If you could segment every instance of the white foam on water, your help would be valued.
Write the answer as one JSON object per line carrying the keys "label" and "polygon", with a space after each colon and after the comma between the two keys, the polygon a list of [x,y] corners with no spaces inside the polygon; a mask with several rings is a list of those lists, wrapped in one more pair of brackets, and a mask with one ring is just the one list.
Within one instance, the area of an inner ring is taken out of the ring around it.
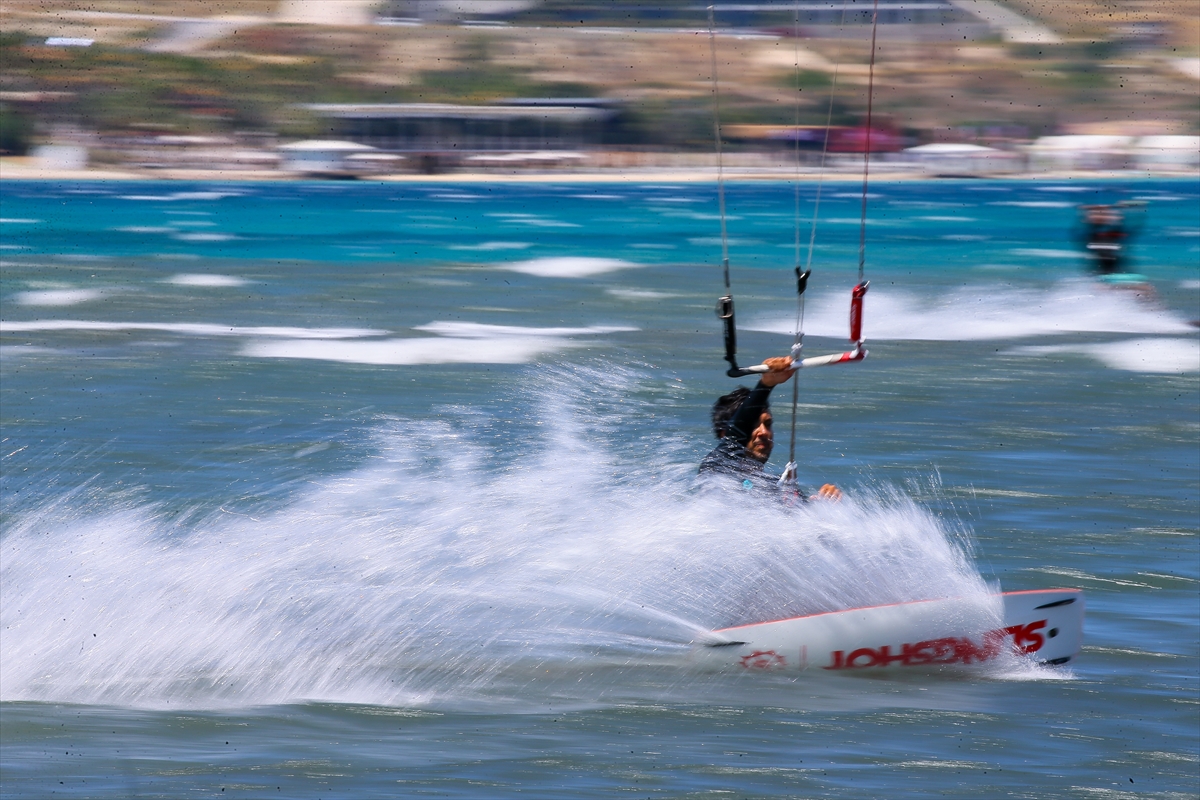
{"label": "white foam on water", "polygon": [[1200,343],[1194,339],[1164,338],[1130,339],[1112,343],[1016,347],[1010,353],[1024,355],[1077,354],[1090,357],[1113,369],[1144,373],[1182,374],[1200,372]]}
{"label": "white foam on water", "polygon": [[448,248],[452,250],[469,251],[479,251],[483,252],[509,250],[523,250],[533,246],[533,243],[527,242],[490,241],[474,245],[453,245]]}
{"label": "white foam on water", "polygon": [[514,223],[526,225],[533,227],[554,228],[578,228],[583,226],[579,224],[523,213],[492,213],[487,216],[499,218]]}
{"label": "white foam on water", "polygon": [[583,227],[581,224],[558,220],[531,217],[523,219],[516,220],[517,222],[535,227],[550,228],[579,228]]}
{"label": "white foam on water", "polygon": [[1134,200],[1144,201],[1167,202],[1174,202],[1190,200],[1194,199],[1194,197],[1183,196],[1175,194],[1163,193],[1152,193],[1148,194],[1135,196]]}
{"label": "white foam on water", "polygon": [[1084,254],[1075,250],[1068,250],[1044,248],[1016,248],[1008,251],[1015,255],[1072,260],[1083,258]]}
{"label": "white foam on water", "polygon": [[18,358],[23,356],[49,354],[56,353],[54,349],[24,344],[20,345],[0,345],[0,358]]}
{"label": "white foam on water", "polygon": [[[690,237],[685,241],[694,246],[720,246],[723,240],[719,237]],[[750,246],[761,244],[760,240],[745,238],[728,237],[724,242],[731,247],[740,246]],[[785,247],[793,245],[782,245]]]}
{"label": "white foam on water", "polygon": [[26,291],[17,293],[14,297],[15,302],[20,305],[35,306],[67,306],[76,305],[100,299],[102,294],[99,290],[91,289],[50,289],[48,290]]}
{"label": "white foam on water", "polygon": [[1179,286],[1181,289],[1194,290],[1200,290],[1200,280],[1184,280],[1179,282]]}
{"label": "white foam on water", "polygon": [[206,323],[152,323],[88,321],[82,320],[42,320],[25,322],[0,321],[0,332],[6,333],[23,332],[58,332],[67,331],[90,332],[106,332],[149,331],[198,336],[208,336],[283,337],[295,339],[334,339],[379,336],[388,332],[382,330],[347,328],[304,328],[281,326],[228,326]]}
{"label": "white foam on water", "polygon": [[392,339],[364,342],[296,340],[247,342],[240,351],[242,356],[262,358],[305,359],[361,364],[402,366],[448,364],[523,364],[581,345],[561,338],[528,336],[507,338],[503,340],[472,340],[426,337]]}
{"label": "white foam on water", "polygon": [[659,300],[679,297],[680,295],[672,293],[650,290],[642,290],[615,288],[606,289],[606,293],[622,299],[633,300]]}
{"label": "white foam on water", "polygon": [[217,274],[193,274],[185,273],[176,275],[165,280],[165,282],[176,285],[184,286],[210,288],[221,288],[241,286],[245,285],[249,282],[239,277]]}
{"label": "white foam on water", "polygon": [[[626,670],[613,681],[636,695],[636,668],[666,670],[666,684],[694,700],[711,701],[704,682],[688,679],[689,647],[717,627],[839,609],[940,597],[984,598],[992,592],[973,566],[967,533],[894,491],[851,490],[845,501],[788,508],[769,498],[754,499],[741,489],[694,491],[695,457],[670,436],[613,444],[631,404],[610,369],[565,379],[540,377],[544,399],[515,399],[529,415],[546,420],[545,433],[503,453],[490,450],[488,425],[466,411],[460,420],[380,423],[374,456],[353,471],[308,485],[283,506],[261,511],[231,508],[180,518],[93,486],[10,513],[0,551],[0,699],[177,708],[247,706],[308,700],[436,707],[504,697],[534,709],[604,698],[606,670]],[[535,683],[549,674],[563,678],[541,695]],[[662,697],[660,680],[641,703]]]}
{"label": "white foam on water", "polygon": [[42,220],[30,218],[0,218],[0,224],[40,224]]}
{"label": "white foam on water", "polygon": [[[866,223],[867,227],[897,227],[903,225],[907,225],[907,221],[898,221],[884,220],[876,218],[867,218]],[[820,221],[829,224],[839,224],[860,226],[863,222],[861,218],[831,218]]]}
{"label": "white foam on water", "polygon": [[[1131,292],[1102,287],[1086,280],[1069,280],[1043,288],[1016,288],[1010,285],[980,285],[953,290],[934,297],[922,297],[905,290],[885,285],[873,286],[865,299],[863,331],[868,340],[970,341],[1011,339],[1071,333],[1096,332],[1158,334],[1179,334],[1195,331],[1187,322],[1171,311],[1145,303]],[[808,334],[844,339],[848,334],[848,298],[827,296],[809,304],[805,328]],[[748,319],[743,325],[746,329],[791,335],[795,324],[794,313],[773,318]]]}
{"label": "white foam on water", "polygon": [[609,333],[633,331],[637,328],[622,326],[556,327],[534,327],[498,325],[457,321],[437,321],[414,327],[414,329],[451,337],[481,339],[530,336],[539,337],[562,337],[600,335]]}
{"label": "white foam on water", "polygon": [[995,201],[988,204],[990,205],[1007,206],[1029,208],[1072,208],[1076,204],[1062,201]]}
{"label": "white foam on water", "polygon": [[[661,196],[651,198],[649,202],[658,203],[668,203],[687,204],[704,203],[711,202],[708,199],[694,196]],[[646,186],[647,189],[661,189],[674,190],[679,187],[670,187]]]}
{"label": "white foam on water", "polygon": [[584,278],[642,266],[633,262],[610,258],[566,257],[550,257],[497,265],[501,269],[542,277],[565,278]]}
{"label": "white foam on water", "polygon": [[171,202],[191,200],[218,200],[228,197],[235,197],[244,196],[244,192],[224,191],[196,191],[192,192],[175,192],[163,195],[144,195],[140,194],[128,195],[118,195],[119,199],[135,201],[166,202]]}
{"label": "white foam on water", "polygon": [[244,196],[247,192],[237,191],[193,191],[189,192],[176,192],[170,196],[175,199],[186,200],[218,200],[230,197],[237,197]]}
{"label": "white foam on water", "polygon": [[[661,212],[663,216],[676,219],[684,219],[700,221],[716,221],[721,219],[720,215],[709,212],[705,212],[682,210],[676,208],[672,208]],[[727,222],[740,221],[746,217],[727,214],[725,218]]]}
{"label": "white foam on water", "polygon": [[124,226],[113,229],[118,232],[152,234],[157,233],[174,233],[176,229],[171,227],[155,226]]}
{"label": "white foam on water", "polygon": [[251,341],[242,348],[241,354],[248,357],[306,359],[380,365],[484,364],[524,364],[573,348],[595,345],[595,336],[636,329],[616,326],[595,326],[583,328],[534,328],[451,321],[442,321],[416,327],[413,329],[438,334],[434,337],[414,337],[364,341]]}
{"label": "white foam on water", "polygon": [[921,216],[916,219],[929,221],[946,222],[973,222],[978,221],[976,217],[958,216]]}
{"label": "white foam on water", "polygon": [[173,234],[172,238],[182,241],[189,242],[214,242],[231,241],[240,238],[231,234],[200,232],[181,232]]}

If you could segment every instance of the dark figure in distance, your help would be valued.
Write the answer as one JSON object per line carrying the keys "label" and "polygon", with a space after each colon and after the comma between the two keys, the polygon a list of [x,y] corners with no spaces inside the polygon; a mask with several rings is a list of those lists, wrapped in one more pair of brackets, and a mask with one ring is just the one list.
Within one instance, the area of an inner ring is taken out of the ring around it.
{"label": "dark figure in distance", "polygon": [[1081,238],[1091,260],[1093,271],[1099,275],[1112,275],[1124,271],[1124,252],[1129,234],[1126,225],[1125,215],[1119,205],[1092,205],[1080,207],[1083,214],[1083,229]]}

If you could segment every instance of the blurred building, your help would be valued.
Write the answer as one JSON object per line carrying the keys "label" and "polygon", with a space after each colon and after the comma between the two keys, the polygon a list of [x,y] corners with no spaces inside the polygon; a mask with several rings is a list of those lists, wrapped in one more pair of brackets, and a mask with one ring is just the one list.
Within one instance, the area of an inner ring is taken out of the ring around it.
{"label": "blurred building", "polygon": [[329,140],[306,140],[280,146],[278,149],[282,157],[280,168],[286,172],[311,177],[334,178],[352,178],[391,170],[401,158],[395,154],[381,153],[376,148],[356,142]]}
{"label": "blurred building", "polygon": [[722,139],[732,142],[748,144],[768,149],[793,149],[816,152],[827,150],[831,153],[861,153],[869,148],[872,153],[892,153],[900,151],[905,143],[902,134],[892,129],[880,126],[872,126],[869,138],[867,128],[860,126],[833,126],[793,125],[735,124],[722,126]]}
{"label": "blurred building", "polygon": [[[704,25],[708,4],[635,0],[577,0],[573,2],[534,0],[388,0],[379,4],[376,12],[381,20],[421,23],[467,23],[484,24],[613,26],[639,28],[693,28]],[[885,38],[955,41],[976,40],[998,35],[1013,41],[1057,41],[1052,33],[991,0],[878,0],[879,35]],[[861,27],[871,24],[874,3],[863,1],[846,3],[808,0],[760,0],[756,2],[728,2],[711,4],[717,27],[724,29],[756,30],[786,36],[797,35],[807,38],[861,37]]]}
{"label": "blurred building", "polygon": [[970,143],[933,143],[905,149],[903,155],[922,171],[932,176],[951,177],[972,177],[1002,175],[1020,171],[1023,166],[1023,160],[1018,153]]}
{"label": "blurred building", "polygon": [[1155,172],[1185,172],[1200,169],[1200,136],[1174,135],[1154,135],[1141,137],[1135,142],[1134,151],[1135,165],[1138,169]]}
{"label": "blurred building", "polygon": [[613,123],[620,111],[619,105],[612,101],[588,98],[574,99],[515,99],[492,105],[465,105],[433,103],[375,104],[310,104],[306,109],[330,121],[333,135],[337,138],[391,153],[414,155],[423,169],[433,170],[471,155],[501,152],[505,153],[574,151],[594,148],[604,141],[607,127]]}
{"label": "blurred building", "polygon": [[1095,170],[1123,170],[1132,169],[1156,172],[1187,172],[1200,168],[1200,136],[1172,135],[1153,135],[1147,136],[1079,134],[1041,137],[1026,147],[1031,171],[1063,170],[1068,171]]}
{"label": "blurred building", "polygon": [[537,0],[386,0],[378,5],[377,12],[378,16],[385,19],[408,20],[432,23],[443,22],[453,22],[473,19],[502,18],[538,6]]}

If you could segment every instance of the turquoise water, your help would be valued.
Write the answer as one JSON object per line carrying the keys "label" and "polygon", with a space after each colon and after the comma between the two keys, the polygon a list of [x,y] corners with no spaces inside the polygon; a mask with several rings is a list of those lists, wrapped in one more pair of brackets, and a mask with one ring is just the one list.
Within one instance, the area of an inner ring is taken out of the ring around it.
{"label": "turquoise water", "polygon": [[[707,406],[729,388],[713,306],[722,289],[716,191],[712,184],[354,184],[6,183],[0,186],[0,524],[0,792],[5,797],[503,797],[929,797],[1195,797],[1200,756],[1200,338],[1200,190],[1195,181],[875,183],[871,191],[867,247],[866,362],[801,374],[796,443],[802,483],[841,485],[844,502],[790,510],[694,489],[695,466],[710,446]],[[1083,653],[1070,667],[880,676],[724,674],[694,669],[688,643],[714,627],[858,605],[1057,585],[1084,589],[1089,607]],[[744,363],[787,352],[795,323],[793,186],[737,183],[728,187],[730,252]],[[806,356],[844,348],[849,291],[857,277],[859,187],[826,184],[804,317]],[[1071,234],[1078,204],[1137,199],[1148,203],[1131,265],[1153,283],[1153,298],[1091,283]],[[776,391],[777,470],[787,458],[791,391]],[[803,185],[800,216],[810,214],[816,185]]]}

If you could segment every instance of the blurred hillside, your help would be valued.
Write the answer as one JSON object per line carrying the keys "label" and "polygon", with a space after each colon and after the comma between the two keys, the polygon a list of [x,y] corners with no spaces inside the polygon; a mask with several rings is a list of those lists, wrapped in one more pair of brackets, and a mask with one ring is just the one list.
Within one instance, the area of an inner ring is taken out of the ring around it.
{"label": "blurred hillside", "polygon": [[[123,137],[228,135],[293,139],[330,137],[339,133],[334,121],[313,111],[312,104],[499,103],[515,98],[604,98],[622,110],[597,143],[611,148],[705,152],[712,149],[712,90],[707,13],[701,4],[682,2],[438,2],[431,0],[304,2],[297,0],[182,0],[83,2],[71,0],[4,0],[0,7],[0,150],[19,154],[32,146],[88,134],[119,142]],[[1200,133],[1200,26],[1195,1],[953,0],[917,4],[883,0],[873,102],[878,122],[915,144],[946,141],[1000,144],[1055,133],[1148,135]],[[863,12],[870,2],[843,4],[835,0],[818,13],[809,2],[801,19],[787,2],[716,5],[715,19],[722,124],[729,126],[824,126],[834,77],[833,123],[860,125],[865,113],[870,30]],[[730,137],[732,149],[767,146],[762,139]]]}

